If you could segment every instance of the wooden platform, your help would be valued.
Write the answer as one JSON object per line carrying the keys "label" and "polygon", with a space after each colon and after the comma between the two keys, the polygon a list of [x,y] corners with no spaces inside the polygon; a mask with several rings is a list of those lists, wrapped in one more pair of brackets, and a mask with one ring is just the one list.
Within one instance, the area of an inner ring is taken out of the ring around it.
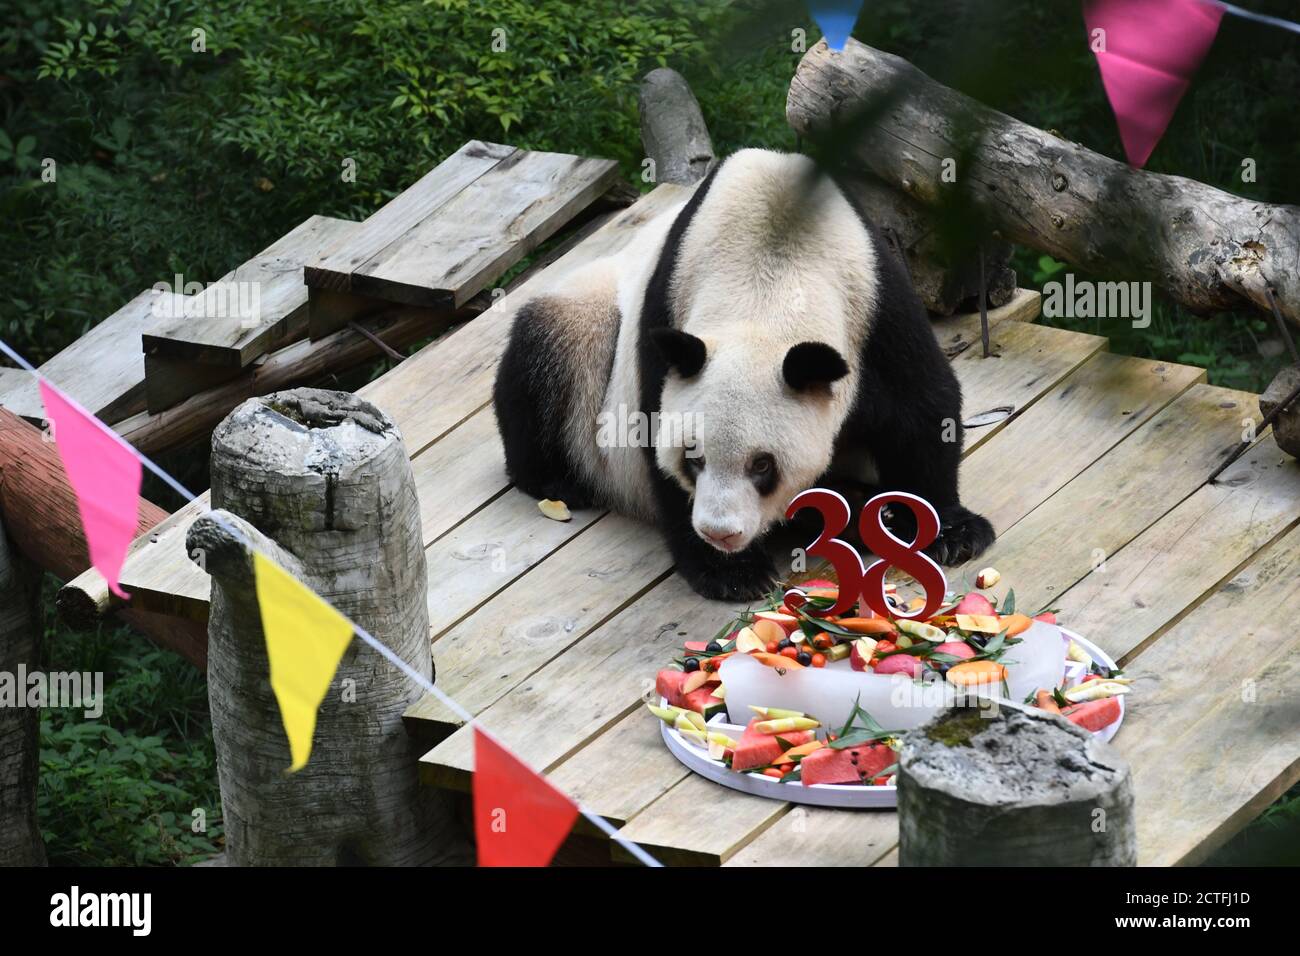
{"label": "wooden platform", "polygon": [[[975,315],[942,320],[935,328],[964,386],[966,418],[1009,404],[1010,416],[968,432],[962,478],[964,501],[993,520],[1000,540],[979,563],[997,566],[1023,606],[1056,605],[1065,621],[1120,659],[1137,679],[1128,719],[1115,741],[1136,771],[1141,862],[1158,865],[1198,862],[1300,777],[1300,714],[1293,689],[1300,662],[1300,467],[1264,436],[1212,487],[1204,479],[1259,416],[1255,395],[1209,386],[1198,368],[1111,355],[1103,338],[1036,326],[1037,294],[1024,292],[992,316],[994,356],[981,357]],[[544,289],[562,286],[566,271],[621,247],[645,219],[682,198],[681,187],[661,186],[467,325],[429,346],[365,389],[363,394],[397,419],[412,457],[422,505],[434,653],[440,684],[525,759],[667,863],[713,865],[896,864],[894,813],[797,808],[727,790],[691,775],[668,753],[641,701],[683,634],[708,635],[733,616],[733,607],[698,598],[674,573],[664,545],[647,527],[614,515],[586,510],[562,525],[542,517],[533,500],[508,486],[489,399],[493,374],[512,316],[521,303]],[[149,541],[139,541],[122,578],[141,606],[205,617],[208,579],[184,556],[183,535],[193,513],[177,515]],[[421,775],[432,786],[467,790],[473,763],[469,732],[427,699],[407,713],[408,729],[430,742]],[[971,568],[949,571],[956,585]]]}

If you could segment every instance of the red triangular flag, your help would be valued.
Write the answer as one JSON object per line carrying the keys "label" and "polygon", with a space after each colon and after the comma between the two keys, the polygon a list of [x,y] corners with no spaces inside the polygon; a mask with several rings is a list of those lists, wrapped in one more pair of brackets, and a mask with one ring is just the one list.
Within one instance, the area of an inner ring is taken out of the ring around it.
{"label": "red triangular flag", "polygon": [[547,866],[568,834],[578,814],[578,808],[571,800],[506,750],[492,738],[475,728],[475,769],[473,779],[474,820],[479,866]]}
{"label": "red triangular flag", "polygon": [[[1193,75],[1213,43],[1224,11],[1221,5],[1200,0],[1084,0],[1084,15],[1090,45],[1096,55],[1105,89],[1114,112],[1129,164],[1140,168],[1145,164],[1165,130]],[[1097,30],[1104,30],[1104,39],[1098,39]]]}

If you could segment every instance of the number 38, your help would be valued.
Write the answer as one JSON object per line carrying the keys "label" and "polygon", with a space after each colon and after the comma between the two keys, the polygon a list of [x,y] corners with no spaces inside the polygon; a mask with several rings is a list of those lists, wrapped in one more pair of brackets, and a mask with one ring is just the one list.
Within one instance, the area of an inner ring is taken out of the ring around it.
{"label": "number 38", "polygon": [[[887,492],[874,496],[864,505],[859,517],[858,529],[863,542],[878,558],[865,568],[861,557],[854,547],[837,537],[849,524],[852,514],[847,500],[837,492],[820,487],[802,492],[792,500],[786,511],[787,520],[803,509],[816,509],[824,520],[822,533],[806,550],[807,554],[828,561],[834,569],[839,584],[838,599],[832,607],[822,611],[807,609],[809,615],[818,617],[839,616],[861,599],[878,616],[911,619],[928,619],[942,604],[948,588],[942,569],[922,549],[929,546],[939,535],[940,523],[937,513],[931,504],[918,496],[904,492]],[[894,565],[912,576],[925,591],[925,605],[918,612],[906,614],[889,607],[885,599],[884,582],[886,572]],[[892,502],[907,506],[916,516],[917,534],[910,544],[899,539],[885,527],[882,515],[883,508]],[[785,603],[794,608],[805,603],[806,596],[796,588],[786,591]]]}

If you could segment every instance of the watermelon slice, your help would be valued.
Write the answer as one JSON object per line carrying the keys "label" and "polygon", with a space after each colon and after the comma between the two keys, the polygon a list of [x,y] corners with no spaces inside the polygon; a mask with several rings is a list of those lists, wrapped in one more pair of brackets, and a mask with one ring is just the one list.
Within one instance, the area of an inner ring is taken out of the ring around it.
{"label": "watermelon slice", "polygon": [[1063,709],[1062,714],[1071,722],[1089,731],[1096,732],[1119,720],[1122,713],[1120,698],[1112,697],[1073,705]]}
{"label": "watermelon slice", "polygon": [[656,679],[656,691],[672,705],[694,711],[703,715],[706,720],[717,714],[725,711],[725,702],[713,696],[712,685],[705,685],[687,693],[683,693],[683,685],[689,676],[688,672],[669,669],[663,669],[658,672]]}
{"label": "watermelon slice", "polygon": [[797,731],[776,735],[764,734],[757,731],[755,725],[765,718],[755,717],[750,720],[745,731],[733,752],[732,769],[736,771],[744,771],[767,766],[775,762],[788,747],[796,747],[810,742],[815,736],[813,731]]}
{"label": "watermelon slice", "polygon": [[869,782],[897,760],[895,753],[888,745],[877,743],[837,750],[829,747],[818,750],[804,757],[800,763],[802,783],[807,786],[819,784],[853,784]]}

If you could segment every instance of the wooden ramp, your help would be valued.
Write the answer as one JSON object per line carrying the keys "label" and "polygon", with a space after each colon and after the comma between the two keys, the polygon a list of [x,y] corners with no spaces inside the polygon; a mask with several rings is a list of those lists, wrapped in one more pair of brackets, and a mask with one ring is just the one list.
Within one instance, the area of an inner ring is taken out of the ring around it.
{"label": "wooden ramp", "polygon": [[[1135,765],[1141,862],[1154,865],[1198,862],[1300,776],[1300,722],[1293,702],[1300,603],[1300,467],[1264,436],[1212,487],[1204,479],[1259,415],[1254,395],[1207,385],[1201,369],[1109,354],[1104,338],[1037,326],[1037,294],[1025,292],[991,316],[994,356],[980,355],[976,315],[940,320],[935,329],[964,386],[964,417],[990,423],[967,431],[962,497],[994,522],[1001,538],[981,563],[997,565],[1025,607],[1051,601],[1065,620],[1121,660],[1139,680],[1117,745]],[[439,683],[517,753],[665,862],[709,865],[896,864],[895,814],[802,808],[737,793],[691,775],[669,754],[640,702],[683,634],[710,635],[733,616],[734,607],[698,598],[675,573],[658,535],[620,516],[585,510],[563,525],[544,518],[531,499],[508,486],[490,404],[492,377],[514,312],[528,297],[559,286],[572,268],[621,248],[643,221],[681,201],[689,190],[662,185],[466,326],[427,347],[362,392],[397,420],[413,458],[427,547],[431,633]],[[146,606],[205,617],[208,581],[183,554],[184,530],[193,515],[182,513],[137,547],[122,582]],[[455,717],[426,698],[407,713],[408,728],[431,744],[420,769],[428,785],[468,790],[472,763],[471,736]],[[1218,641],[1227,632],[1252,650],[1224,661]],[[971,568],[949,572],[955,585]]]}

